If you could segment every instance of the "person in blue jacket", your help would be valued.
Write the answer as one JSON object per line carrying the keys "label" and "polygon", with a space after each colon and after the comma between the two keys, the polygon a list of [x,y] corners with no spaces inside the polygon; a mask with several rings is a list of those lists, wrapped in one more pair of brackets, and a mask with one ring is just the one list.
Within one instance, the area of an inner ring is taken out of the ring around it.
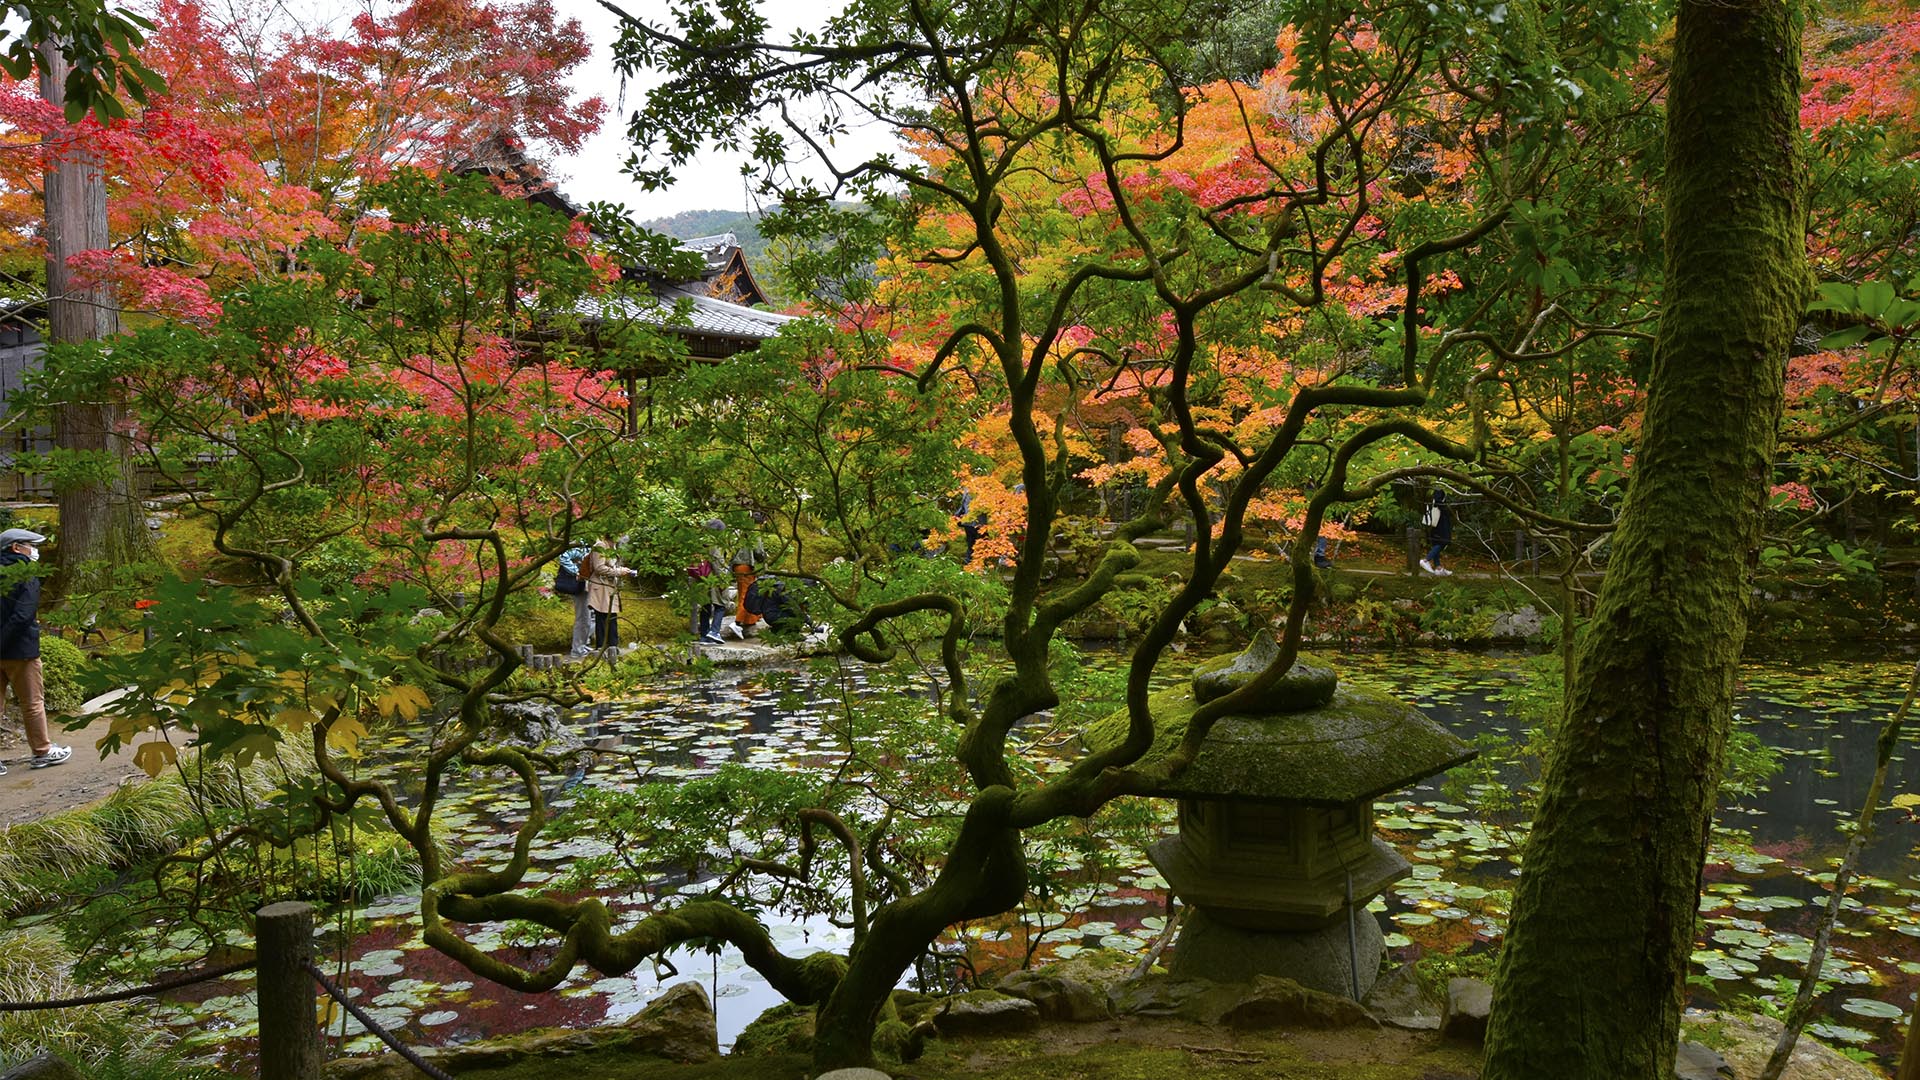
{"label": "person in blue jacket", "polygon": [[592,628],[591,613],[587,600],[587,592],[584,579],[580,572],[581,563],[589,553],[590,547],[586,542],[578,542],[568,549],[559,557],[558,562],[565,575],[573,578],[572,584],[578,588],[577,592],[569,594],[573,603],[574,621],[569,655],[575,657],[585,657],[591,648]]}
{"label": "person in blue jacket", "polygon": [[[36,769],[58,765],[71,758],[71,747],[52,744],[49,736],[40,655],[40,628],[36,618],[42,582],[38,576],[25,576],[0,595],[0,699],[9,688],[20,708],[31,754],[30,767]],[[0,567],[13,567],[39,561],[39,549],[47,537],[27,529],[13,528],[0,533]]]}

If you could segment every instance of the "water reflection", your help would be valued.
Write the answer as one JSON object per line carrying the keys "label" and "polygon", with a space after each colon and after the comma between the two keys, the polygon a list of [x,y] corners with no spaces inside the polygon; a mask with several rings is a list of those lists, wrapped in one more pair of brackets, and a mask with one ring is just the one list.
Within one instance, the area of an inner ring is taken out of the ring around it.
{"label": "water reflection", "polygon": [[[1699,1000],[1775,992],[1774,977],[1794,974],[1816,925],[1827,869],[1870,778],[1877,728],[1904,690],[1904,665],[1839,662],[1812,672],[1774,664],[1746,668],[1739,707],[1744,725],[1785,753],[1782,771],[1762,791],[1722,809],[1722,824],[1751,834],[1751,843],[1719,844],[1708,872],[1696,966],[1714,988]],[[870,685],[856,666],[832,676],[796,671],[727,676],[663,686],[628,702],[594,706],[569,719],[581,745],[571,774],[549,793],[561,813],[587,789],[630,790],[643,783],[708,776],[725,763],[778,770],[837,765],[845,758],[843,697],[904,692]],[[578,972],[553,995],[517,996],[475,980],[418,939],[416,897],[395,895],[361,910],[368,930],[345,943],[356,987],[381,1008],[375,1015],[422,1044],[444,1044],[543,1024],[588,1025],[627,1018],[673,981],[696,978],[714,993],[723,1045],[779,997],[732,951],[682,950],[618,979]],[[1491,947],[1503,930],[1522,822],[1475,805],[1475,793],[1437,778],[1378,804],[1380,826],[1415,863],[1412,875],[1375,903],[1397,957]],[[943,946],[942,969],[1037,961],[1095,946],[1141,953],[1166,925],[1165,884],[1137,850],[1109,852],[1111,864],[1098,872],[1070,848],[1045,851],[1050,903],[997,922],[968,926]],[[1836,984],[1816,1034],[1886,1052],[1897,1029],[1887,1010],[1904,1005],[1920,971],[1920,915],[1911,854],[1920,826],[1905,811],[1884,811],[1864,867],[1869,874],[1830,968]],[[1494,696],[1515,678],[1523,657],[1400,652],[1341,657],[1342,675],[1411,699],[1462,736],[1523,734]],[[471,859],[501,860],[511,841],[499,812],[499,786],[464,776],[439,821],[444,835]],[[208,1026],[233,1020],[246,989],[241,983],[211,1006],[176,1004],[172,1025],[206,1046],[243,1049],[244,1026],[210,1034]],[[773,922],[773,936],[789,954],[848,948],[850,933],[819,918]],[[689,881],[684,872],[662,869],[642,895],[608,892],[602,897],[626,926]],[[542,846],[529,885],[552,880],[576,860],[606,854],[611,845],[591,837]],[[510,927],[491,924],[466,929],[476,945],[532,959],[538,947],[517,945]],[[1916,790],[1920,761],[1901,760],[1887,793]],[[348,1024],[339,1042],[349,1053],[372,1049],[371,1039]],[[1528,779],[1517,770],[1500,779],[1508,788]],[[1125,658],[1094,656],[1088,663],[1118,665]],[[1163,664],[1157,683],[1181,677]],[[1045,731],[1044,715],[1026,726]]]}

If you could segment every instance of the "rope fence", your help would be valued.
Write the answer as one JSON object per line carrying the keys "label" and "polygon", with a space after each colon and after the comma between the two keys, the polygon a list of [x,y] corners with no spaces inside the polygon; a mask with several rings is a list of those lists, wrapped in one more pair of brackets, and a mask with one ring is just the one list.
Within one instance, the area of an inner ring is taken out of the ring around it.
{"label": "rope fence", "polygon": [[21,1012],[86,1007],[123,1001],[158,994],[204,982],[217,980],[254,968],[256,961],[249,959],[244,961],[177,979],[128,989],[72,998],[25,1002],[0,1002],[0,1012]]}
{"label": "rope fence", "polygon": [[312,961],[313,907],[302,902],[284,902],[266,906],[256,914],[256,957],[167,981],[84,996],[44,1001],[0,1002],[0,1013],[79,1008],[148,997],[255,969],[259,1022],[261,1075],[283,1080],[321,1080],[321,1045],[314,1001],[314,983],[395,1053],[432,1080],[455,1080],[447,1073],[429,1063],[371,1017]]}
{"label": "rope fence", "polygon": [[390,1049],[433,1080],[455,1080],[450,1075],[427,1062],[415,1051],[402,1043],[349,998],[347,994],[330,980],[319,967],[310,962],[306,966],[308,972],[326,993]]}

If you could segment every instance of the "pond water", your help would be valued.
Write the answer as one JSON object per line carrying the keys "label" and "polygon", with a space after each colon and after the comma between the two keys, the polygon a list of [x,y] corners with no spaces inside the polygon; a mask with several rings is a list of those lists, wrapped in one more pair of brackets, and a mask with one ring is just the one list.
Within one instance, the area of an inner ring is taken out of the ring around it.
{"label": "pond water", "polygon": [[[1692,986],[1701,1005],[1782,993],[1779,978],[1796,978],[1821,912],[1832,869],[1871,773],[1877,728],[1904,692],[1907,664],[1844,661],[1805,670],[1779,664],[1751,664],[1744,671],[1740,723],[1783,754],[1782,768],[1765,789],[1725,807],[1709,867]],[[587,1025],[630,1017],[667,984],[697,977],[715,996],[723,1045],[778,997],[736,954],[681,951],[618,979],[579,970],[553,994],[521,995],[476,978],[423,944],[417,930],[417,895],[392,895],[338,917],[326,941],[331,961],[376,1020],[415,1045],[448,1045],[540,1026]],[[865,692],[857,672],[838,685],[800,672],[758,672],[680,683],[576,718],[585,737],[600,753],[555,794],[562,810],[583,790],[709,775],[727,761],[776,770],[837,760],[833,720],[841,684]],[[1470,766],[1379,802],[1379,827],[1414,863],[1412,875],[1374,903],[1396,959],[1491,948],[1504,928],[1516,849],[1525,834],[1505,796],[1526,779],[1524,763],[1489,769]],[[1046,872],[1046,900],[996,923],[964,926],[904,982],[952,983],[956,971],[1002,969],[1098,945],[1141,954],[1167,925],[1166,886],[1137,844],[1089,855],[1084,842],[1030,845]],[[1906,809],[1884,809],[1836,939],[1816,1034],[1891,1059],[1920,971],[1920,881],[1913,855],[1920,824]],[[1463,737],[1524,734],[1496,697],[1527,661],[1519,656],[1397,651],[1343,656],[1341,674],[1412,700]],[[211,1055],[244,1070],[256,1031],[251,982],[236,980],[160,1006],[166,1024]],[[440,828],[469,861],[503,856],[512,839],[498,826],[499,787],[476,780],[449,800]],[[773,936],[790,955],[848,947],[850,933],[819,918],[775,922]],[[551,880],[575,860],[607,853],[611,845],[590,838],[538,845],[529,884]],[[634,920],[686,880],[664,871],[643,890],[601,894],[620,920]],[[468,930],[475,944],[532,960],[538,953],[516,944],[510,927],[489,924]],[[340,1052],[370,1052],[376,1045],[356,1020],[333,1022],[329,1035]],[[1885,796],[1920,789],[1920,759],[1899,761]],[[1171,807],[1159,807],[1145,830],[1171,829]],[[184,935],[162,945],[195,956],[203,949]]]}

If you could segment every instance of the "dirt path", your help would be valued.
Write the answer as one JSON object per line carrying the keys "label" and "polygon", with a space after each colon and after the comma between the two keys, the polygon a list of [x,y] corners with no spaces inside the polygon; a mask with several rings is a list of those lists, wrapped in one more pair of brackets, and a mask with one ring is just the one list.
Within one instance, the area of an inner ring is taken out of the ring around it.
{"label": "dirt path", "polygon": [[[83,729],[62,731],[57,717],[53,722],[55,743],[73,747],[73,757],[59,766],[35,770],[28,767],[30,752],[18,721],[11,714],[0,726],[0,759],[10,771],[0,778],[0,826],[33,820],[99,800],[124,783],[145,781],[145,774],[133,764],[133,745],[124,746],[103,760],[96,744],[107,734],[108,720],[99,717]],[[156,732],[142,734],[135,744],[159,737]]]}

